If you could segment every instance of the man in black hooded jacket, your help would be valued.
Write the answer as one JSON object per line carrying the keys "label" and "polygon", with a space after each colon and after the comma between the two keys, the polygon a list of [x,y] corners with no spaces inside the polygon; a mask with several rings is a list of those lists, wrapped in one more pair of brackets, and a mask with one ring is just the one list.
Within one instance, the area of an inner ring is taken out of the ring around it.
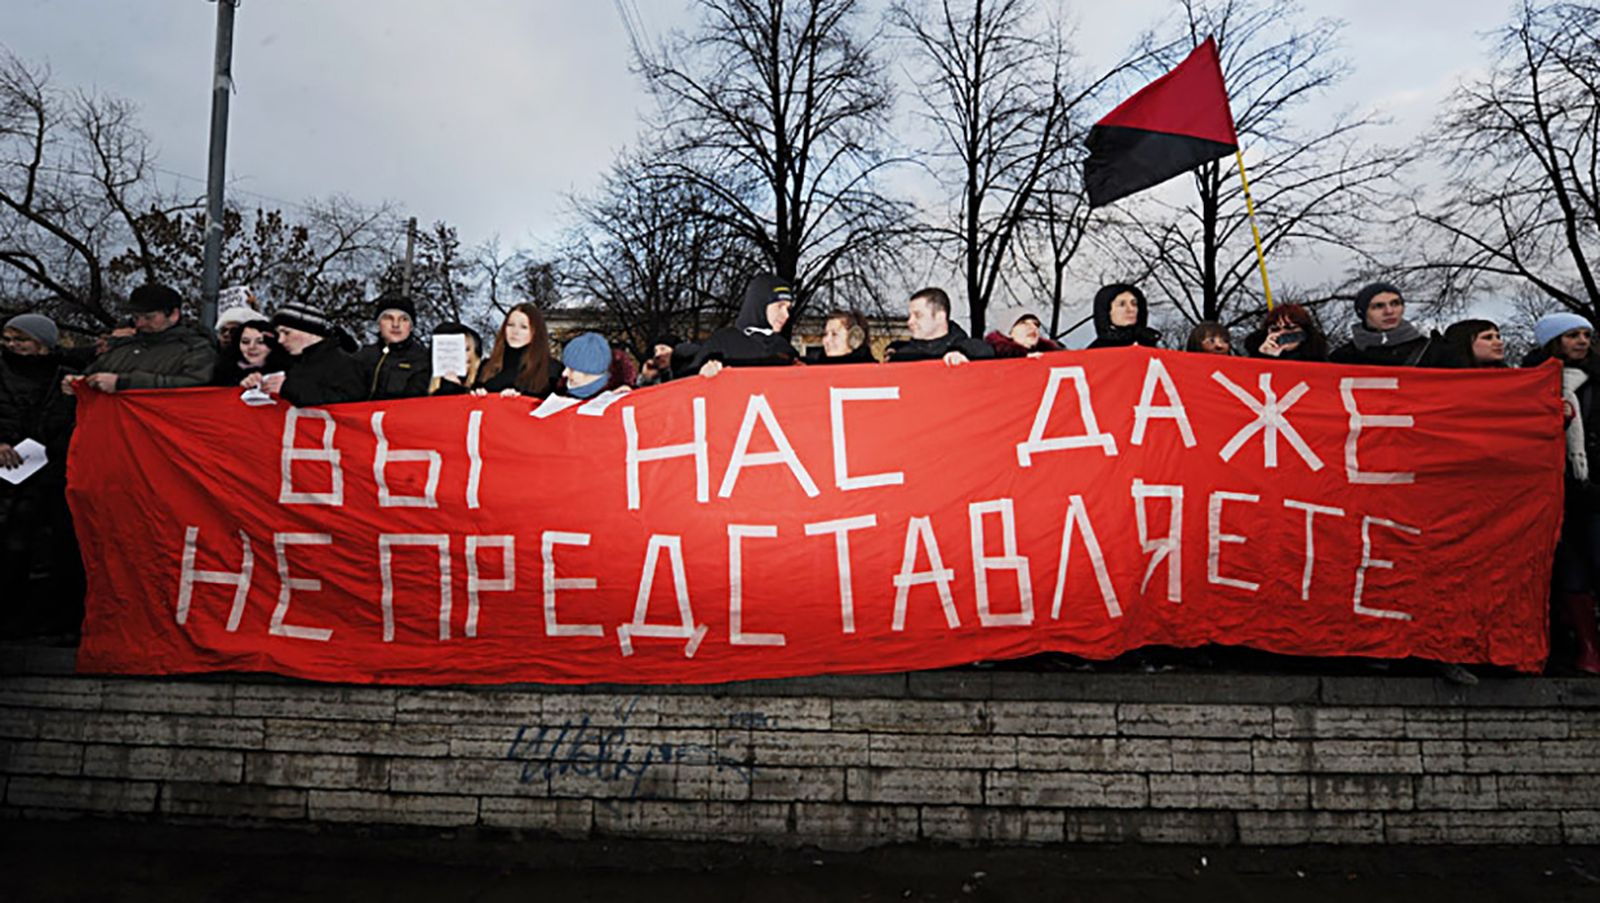
{"label": "man in black hooded jacket", "polygon": [[1093,315],[1096,337],[1087,348],[1126,347],[1136,345],[1155,348],[1160,347],[1161,333],[1148,326],[1148,303],[1141,290],[1130,284],[1117,283],[1104,286],[1098,290],[1093,301]]}
{"label": "man in black hooded jacket", "polygon": [[949,295],[941,288],[929,287],[916,292],[908,300],[908,329],[912,338],[891,343],[886,350],[886,362],[904,362],[942,359],[948,365],[955,366],[971,360],[994,358],[994,351],[987,342],[969,337],[959,324],[951,321]]}
{"label": "man in black hooded jacket", "polygon": [[374,302],[379,330],[378,341],[361,349],[355,356],[363,367],[366,375],[369,401],[428,396],[432,377],[432,357],[430,348],[414,335],[416,312],[412,299],[395,293],[385,293]]}
{"label": "man in black hooded jacket", "polygon": [[255,375],[247,378],[244,384],[282,397],[298,408],[364,400],[368,390],[365,371],[355,358],[342,349],[336,337],[336,329],[319,310],[305,302],[288,302],[275,313],[271,321],[277,331],[280,345],[291,357],[285,375],[266,378]]}
{"label": "man in black hooded jacket", "polygon": [[758,274],[747,285],[735,325],[716,330],[700,348],[691,368],[704,376],[715,376],[725,366],[780,366],[796,363],[797,353],[782,331],[788,322],[794,298],[794,289],[788,282],[771,274]]}

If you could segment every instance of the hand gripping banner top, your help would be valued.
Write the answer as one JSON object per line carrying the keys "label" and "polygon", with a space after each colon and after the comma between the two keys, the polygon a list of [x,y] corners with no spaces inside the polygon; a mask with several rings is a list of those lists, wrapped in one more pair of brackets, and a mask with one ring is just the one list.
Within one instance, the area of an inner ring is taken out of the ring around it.
{"label": "hand gripping banner top", "polygon": [[913,670],[1057,651],[1104,659],[1143,645],[1228,644],[1293,655],[1414,657],[1538,670],[1545,659],[1550,568],[1561,515],[1563,456],[1558,370],[1444,371],[1269,362],[1128,347],[987,363],[731,369],[530,417],[533,400],[457,397],[305,409],[245,406],[225,388],[85,395],[71,457],[68,488],[89,575],[88,615],[78,661],[81,671],[156,674],[242,669],[333,681],[429,684],[512,682],[694,683],[801,675]]}

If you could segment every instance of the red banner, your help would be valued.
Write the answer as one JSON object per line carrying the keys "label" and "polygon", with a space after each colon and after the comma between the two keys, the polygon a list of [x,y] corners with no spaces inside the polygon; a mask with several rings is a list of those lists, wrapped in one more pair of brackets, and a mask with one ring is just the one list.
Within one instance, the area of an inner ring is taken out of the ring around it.
{"label": "red banner", "polygon": [[1561,514],[1563,452],[1557,368],[1472,373],[1281,363],[1123,348],[990,363],[729,370],[714,379],[691,378],[535,418],[528,399],[444,398],[311,409],[241,405],[232,389],[85,396],[70,465],[70,494],[91,582],[79,668],[91,672],[172,673],[233,669],[351,682],[707,682],[810,674],[912,670],[1056,650],[1102,659],[1142,645],[1222,643],[1296,655],[1412,656],[1537,670],[1545,659],[1549,572]]}

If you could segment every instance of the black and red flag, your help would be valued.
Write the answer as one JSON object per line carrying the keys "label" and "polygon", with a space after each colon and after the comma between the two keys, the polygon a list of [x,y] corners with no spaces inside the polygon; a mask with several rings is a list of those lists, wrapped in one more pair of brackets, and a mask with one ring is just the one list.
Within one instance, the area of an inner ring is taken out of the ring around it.
{"label": "black and red flag", "polygon": [[1085,181],[1091,207],[1098,207],[1158,184],[1202,164],[1238,151],[1238,142],[1214,37],[1209,37],[1180,64],[1126,100],[1092,127],[1086,142],[1091,154],[1085,164]]}

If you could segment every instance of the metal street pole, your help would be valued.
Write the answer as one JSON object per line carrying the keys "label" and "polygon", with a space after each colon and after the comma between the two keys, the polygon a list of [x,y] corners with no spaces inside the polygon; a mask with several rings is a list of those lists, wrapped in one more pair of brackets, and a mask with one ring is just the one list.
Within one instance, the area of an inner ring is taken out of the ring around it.
{"label": "metal street pole", "polygon": [[231,66],[235,9],[240,0],[211,0],[217,4],[216,35],[207,188],[207,210],[202,281],[201,324],[209,332],[216,324],[223,234],[226,145],[230,94],[232,89]]}
{"label": "metal street pole", "polygon": [[407,219],[407,235],[403,274],[403,296],[408,299],[412,297],[413,279],[413,268],[415,244],[417,229],[417,221],[414,216]]}

